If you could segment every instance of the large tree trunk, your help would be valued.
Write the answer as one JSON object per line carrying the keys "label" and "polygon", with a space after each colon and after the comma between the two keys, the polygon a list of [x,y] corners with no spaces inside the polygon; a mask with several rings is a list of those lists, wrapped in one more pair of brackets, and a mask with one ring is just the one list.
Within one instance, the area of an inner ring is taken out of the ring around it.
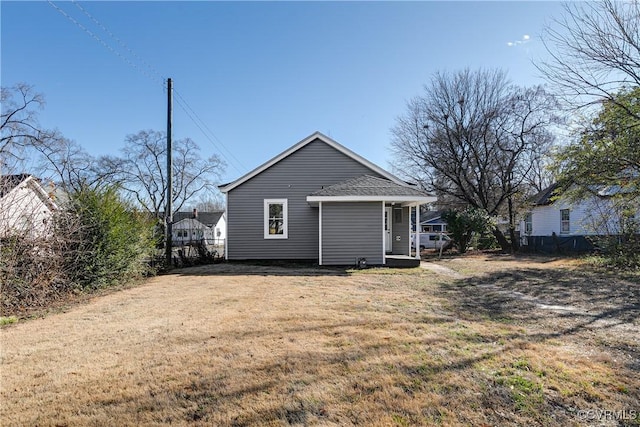
{"label": "large tree trunk", "polygon": [[512,248],[509,242],[505,236],[500,229],[496,226],[492,230],[493,235],[495,236],[501,248],[504,253],[510,253],[512,252]]}

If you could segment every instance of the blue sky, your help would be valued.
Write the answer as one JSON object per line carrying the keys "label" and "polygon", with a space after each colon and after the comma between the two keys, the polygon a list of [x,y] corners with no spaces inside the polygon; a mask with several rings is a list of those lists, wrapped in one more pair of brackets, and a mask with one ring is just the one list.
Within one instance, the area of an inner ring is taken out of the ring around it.
{"label": "blue sky", "polygon": [[[544,26],[563,11],[560,3],[548,2],[94,2],[30,2],[1,1],[1,80],[3,87],[24,81],[46,96],[47,106],[40,114],[41,123],[80,143],[91,155],[116,154],[123,145],[125,136],[144,129],[166,130],[166,97],[162,80],[171,77],[179,100],[174,101],[174,138],[190,137],[199,144],[205,157],[217,152],[229,163],[221,181],[231,181],[318,130],[382,167],[389,168],[390,128],[405,109],[407,99],[420,94],[424,85],[436,71],[497,67],[506,70],[513,82],[525,86],[544,82],[531,62],[546,54],[539,37]],[[201,121],[199,128],[189,116]]]}

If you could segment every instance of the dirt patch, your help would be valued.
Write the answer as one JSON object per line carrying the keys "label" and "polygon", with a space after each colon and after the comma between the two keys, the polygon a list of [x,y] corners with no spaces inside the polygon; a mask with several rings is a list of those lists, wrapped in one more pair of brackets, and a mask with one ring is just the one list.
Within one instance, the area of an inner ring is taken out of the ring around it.
{"label": "dirt patch", "polygon": [[[0,330],[1,348],[0,416],[4,425],[318,425],[549,425],[638,425],[640,393],[638,280],[620,274],[584,270],[572,261],[470,257],[437,261],[444,269],[370,270],[359,272],[320,268],[256,266],[227,264],[195,267],[147,281],[140,286],[95,298],[66,312],[15,324]],[[596,410],[622,411],[617,418],[597,416]]]}

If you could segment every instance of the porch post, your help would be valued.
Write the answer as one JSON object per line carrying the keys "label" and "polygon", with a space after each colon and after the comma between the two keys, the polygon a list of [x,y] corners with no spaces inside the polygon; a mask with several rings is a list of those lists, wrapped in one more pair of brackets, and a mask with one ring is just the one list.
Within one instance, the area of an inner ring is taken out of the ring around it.
{"label": "porch post", "polygon": [[415,229],[416,227],[415,237],[416,259],[420,260],[420,204],[417,204],[415,208],[416,210],[416,218]]}

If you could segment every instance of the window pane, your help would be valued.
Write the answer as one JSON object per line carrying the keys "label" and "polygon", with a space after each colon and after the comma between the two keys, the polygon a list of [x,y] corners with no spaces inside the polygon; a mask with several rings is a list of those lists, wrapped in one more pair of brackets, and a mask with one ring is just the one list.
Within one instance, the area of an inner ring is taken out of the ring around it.
{"label": "window pane", "polygon": [[283,234],[283,220],[281,219],[271,219],[270,217],[269,224],[269,234],[274,235],[279,235]]}
{"label": "window pane", "polygon": [[272,218],[282,218],[283,209],[283,205],[281,204],[269,204],[269,217]]}

